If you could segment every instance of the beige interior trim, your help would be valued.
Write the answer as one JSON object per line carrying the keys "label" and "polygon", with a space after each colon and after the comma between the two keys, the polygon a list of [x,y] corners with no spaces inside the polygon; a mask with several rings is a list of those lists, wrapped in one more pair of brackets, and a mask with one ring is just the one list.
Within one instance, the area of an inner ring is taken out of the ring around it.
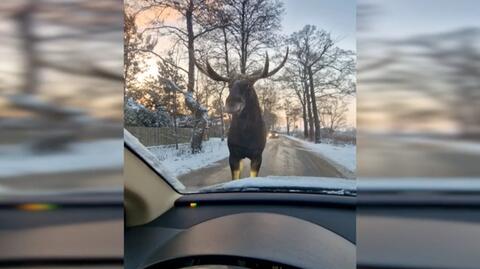
{"label": "beige interior trim", "polygon": [[125,181],[124,201],[126,213],[126,226],[134,226],[144,224],[153,220],[173,207],[174,203],[181,195],[175,191],[149,167],[140,159],[128,149],[124,149],[124,175]]}

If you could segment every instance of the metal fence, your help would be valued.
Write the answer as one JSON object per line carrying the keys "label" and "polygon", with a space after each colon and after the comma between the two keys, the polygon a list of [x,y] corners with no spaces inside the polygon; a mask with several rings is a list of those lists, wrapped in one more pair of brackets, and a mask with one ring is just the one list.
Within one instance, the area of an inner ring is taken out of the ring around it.
{"label": "metal fence", "polygon": [[[164,145],[175,144],[177,136],[177,143],[187,143],[191,141],[191,139],[193,128],[177,128],[177,132],[175,135],[175,129],[170,127],[147,127],[129,126],[124,127],[133,135],[139,139],[142,144],[148,147],[151,146]],[[221,137],[221,128],[218,126],[212,126],[206,130],[204,139],[208,139],[210,137]]]}

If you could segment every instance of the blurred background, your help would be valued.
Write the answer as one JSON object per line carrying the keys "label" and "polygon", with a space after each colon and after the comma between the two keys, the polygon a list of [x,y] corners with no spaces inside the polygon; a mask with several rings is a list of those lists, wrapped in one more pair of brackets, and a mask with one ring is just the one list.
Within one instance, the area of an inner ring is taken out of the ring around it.
{"label": "blurred background", "polygon": [[391,1],[359,0],[357,8],[358,92],[357,117],[358,131],[358,176],[363,177],[464,177],[477,178],[480,174],[480,89],[480,22],[476,11],[480,10],[480,2],[471,0],[453,1],[420,0]]}
{"label": "blurred background", "polygon": [[123,89],[122,2],[111,0],[94,3],[90,1],[33,1],[1,1],[0,6],[1,13],[0,30],[0,94],[0,181],[3,186],[48,189],[83,187],[121,186],[120,174],[122,163],[122,120]]}
{"label": "blurred background", "polygon": [[74,264],[87,260],[94,265],[96,261],[118,263],[123,251],[122,175],[123,149],[123,0],[86,1],[82,0],[16,0],[0,2],[0,200],[0,265],[18,262],[22,260],[37,262],[41,260],[66,257]]}
{"label": "blurred background", "polygon": [[357,80],[358,84],[357,119],[357,184],[358,188],[357,207],[357,268],[478,268],[480,241],[480,91],[480,23],[478,19],[479,1],[467,0],[452,1],[446,0],[357,0]]}

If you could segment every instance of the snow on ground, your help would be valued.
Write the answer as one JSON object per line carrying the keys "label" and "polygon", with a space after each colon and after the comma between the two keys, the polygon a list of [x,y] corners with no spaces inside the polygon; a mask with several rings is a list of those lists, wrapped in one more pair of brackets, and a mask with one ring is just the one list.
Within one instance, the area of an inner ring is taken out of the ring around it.
{"label": "snow on ground", "polygon": [[202,152],[197,154],[190,154],[190,143],[179,144],[179,149],[175,150],[175,145],[165,145],[149,147],[148,148],[160,161],[169,171],[173,175],[177,177],[193,170],[195,170],[209,166],[218,161],[228,157],[229,153],[227,145],[227,140],[223,141],[219,138],[210,138],[209,140],[202,143]]}
{"label": "snow on ground", "polygon": [[291,139],[302,143],[305,148],[319,155],[328,161],[333,165],[341,170],[345,169],[354,174],[356,170],[356,145],[336,145],[327,143],[323,143],[317,144],[310,142],[297,138],[290,136],[284,136]]}
{"label": "snow on ground", "polygon": [[39,154],[35,154],[30,151],[27,145],[20,144],[16,145],[4,145],[0,146],[0,179],[10,177],[37,174],[49,174],[67,172],[84,171],[102,169],[118,169],[122,167],[123,163],[123,139],[104,139],[95,141],[71,143],[68,150],[63,152]]}

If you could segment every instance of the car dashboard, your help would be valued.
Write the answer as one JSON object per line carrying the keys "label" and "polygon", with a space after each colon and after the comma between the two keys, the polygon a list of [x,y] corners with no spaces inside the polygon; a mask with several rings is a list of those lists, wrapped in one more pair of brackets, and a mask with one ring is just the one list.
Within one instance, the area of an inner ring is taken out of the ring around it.
{"label": "car dashboard", "polygon": [[185,195],[176,200],[173,208],[147,224],[125,228],[125,268],[190,268],[187,266],[210,265],[240,266],[240,268],[355,268],[355,197],[350,196],[309,194],[299,193],[214,193]]}

